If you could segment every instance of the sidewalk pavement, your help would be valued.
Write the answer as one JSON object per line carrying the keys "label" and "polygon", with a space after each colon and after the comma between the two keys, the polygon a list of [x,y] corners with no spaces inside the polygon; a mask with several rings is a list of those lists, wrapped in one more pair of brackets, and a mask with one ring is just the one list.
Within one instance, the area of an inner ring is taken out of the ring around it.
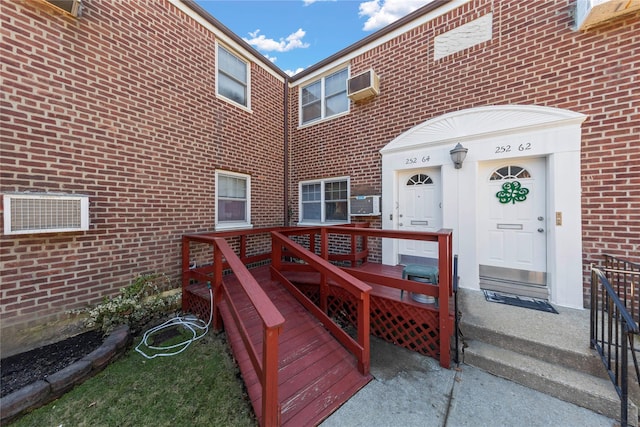
{"label": "sidewalk pavement", "polygon": [[358,426],[377,427],[410,427],[414,426],[427,427],[489,426],[493,427],[508,426],[600,427],[620,425],[615,420],[498,377],[471,366],[462,364],[449,370],[440,367],[438,361],[372,337],[371,342],[371,373],[375,378],[322,423],[320,427],[354,427]]}

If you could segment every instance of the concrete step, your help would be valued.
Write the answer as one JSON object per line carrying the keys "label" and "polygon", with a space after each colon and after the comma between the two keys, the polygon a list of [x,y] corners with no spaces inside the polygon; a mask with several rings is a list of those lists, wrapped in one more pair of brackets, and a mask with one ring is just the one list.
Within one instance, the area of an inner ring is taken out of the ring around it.
{"label": "concrete step", "polygon": [[[480,341],[473,339],[466,339],[463,357],[464,363],[477,367],[500,377],[505,378],[525,386],[588,409],[614,419],[620,419],[620,400],[610,380],[578,371],[556,363],[543,360]],[[636,405],[630,402],[628,409],[628,417],[630,425],[638,426],[638,409]]]}
{"label": "concrete step", "polygon": [[[597,352],[589,347],[590,326],[590,311],[556,306],[557,314],[487,302],[482,292],[464,290],[460,294],[461,328],[465,349],[464,362],[513,381],[616,419],[620,418],[620,400]],[[640,403],[640,387],[631,363],[629,369],[629,394],[631,402]],[[634,404],[629,411],[629,421],[636,426],[638,410]]]}
{"label": "concrete step", "polygon": [[483,342],[494,346],[511,350],[519,353],[528,356],[571,369],[577,369],[590,375],[608,379],[609,378],[602,362],[596,352],[588,346],[588,334],[579,345],[559,345],[557,341],[538,339],[534,336],[515,335],[484,325],[465,323],[461,327],[464,337],[470,340]]}

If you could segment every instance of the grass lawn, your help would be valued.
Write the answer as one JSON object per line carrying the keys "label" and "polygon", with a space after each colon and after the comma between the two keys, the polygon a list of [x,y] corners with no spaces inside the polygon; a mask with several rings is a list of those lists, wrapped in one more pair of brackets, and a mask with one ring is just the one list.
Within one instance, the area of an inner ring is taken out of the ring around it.
{"label": "grass lawn", "polygon": [[205,337],[193,343],[187,350],[176,356],[146,359],[133,349],[136,343],[124,355],[101,372],[55,401],[28,414],[14,422],[12,426],[222,426],[257,426],[256,421],[234,361],[231,356],[223,334],[217,335],[211,330]]}

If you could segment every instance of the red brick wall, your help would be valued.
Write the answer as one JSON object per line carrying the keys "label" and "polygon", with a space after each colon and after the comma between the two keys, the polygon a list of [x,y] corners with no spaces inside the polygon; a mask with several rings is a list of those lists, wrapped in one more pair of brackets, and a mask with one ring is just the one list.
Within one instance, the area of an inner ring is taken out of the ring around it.
{"label": "red brick wall", "polygon": [[[297,184],[300,180],[347,175],[351,177],[352,192],[358,187],[370,187],[379,195],[382,181],[379,150],[403,132],[429,119],[448,112],[479,106],[503,104],[528,104],[568,109],[588,116],[582,127],[583,231],[584,263],[599,262],[601,253],[606,252],[640,262],[640,70],[640,14],[631,15],[587,32],[572,31],[571,1],[552,1],[536,0],[521,2],[474,0],[461,7],[361,55],[351,60],[351,75],[373,68],[380,78],[380,94],[371,100],[352,105],[350,114],[300,129],[297,128],[298,87],[291,89],[291,151],[290,195],[297,219]],[[490,12],[493,12],[493,39],[439,60],[433,61],[434,37]]]}
{"label": "red brick wall", "polygon": [[[82,18],[75,20],[32,0],[0,1],[2,76],[0,136],[1,192],[29,191],[89,194],[91,225],[89,232],[2,237],[0,307],[3,352],[15,332],[66,316],[64,311],[101,300],[143,273],[162,272],[178,277],[181,234],[213,229],[215,167],[252,175],[252,221],[256,227],[283,224],[283,84],[256,64],[251,67],[252,114],[215,97],[214,36],[165,1],[143,2],[86,2]],[[290,89],[289,202],[296,221],[299,180],[350,175],[353,193],[380,194],[382,182],[379,149],[409,128],[446,112],[491,104],[532,104],[569,109],[589,116],[583,125],[583,196],[584,264],[598,260],[602,251],[639,261],[640,243],[640,110],[640,56],[640,16],[636,14],[584,33],[571,30],[570,1],[502,2],[476,0],[352,60],[352,75],[371,67],[381,76],[381,94],[372,100],[352,105],[351,114],[298,130],[298,88]],[[494,13],[494,35],[492,40],[433,62],[433,37],[489,12]],[[379,219],[362,219],[380,228]]]}
{"label": "red brick wall", "polygon": [[252,175],[252,222],[258,227],[284,224],[283,177],[284,148],[283,82],[255,64],[251,68],[251,113],[215,97],[215,36],[167,2],[159,0],[150,2],[126,1],[85,1],[82,18],[76,20],[35,1],[0,1],[2,41],[1,147],[2,193],[23,191],[76,193],[90,195],[90,230],[85,232],[2,237],[2,276],[0,313],[3,350],[17,331],[65,316],[65,310],[87,306],[117,292],[142,273],[167,273],[177,280],[180,263],[180,236],[187,233],[214,229],[214,170],[218,168]]}

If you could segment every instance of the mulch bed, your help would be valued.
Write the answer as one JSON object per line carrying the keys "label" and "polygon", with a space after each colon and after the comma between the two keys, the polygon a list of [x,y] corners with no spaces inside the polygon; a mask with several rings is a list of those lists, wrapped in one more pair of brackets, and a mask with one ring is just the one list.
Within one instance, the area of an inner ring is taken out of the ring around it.
{"label": "mulch bed", "polygon": [[0,361],[1,379],[1,398],[23,387],[57,372],[79,360],[99,347],[103,342],[104,338],[102,333],[98,331],[90,331],[55,343],[5,358]]}

